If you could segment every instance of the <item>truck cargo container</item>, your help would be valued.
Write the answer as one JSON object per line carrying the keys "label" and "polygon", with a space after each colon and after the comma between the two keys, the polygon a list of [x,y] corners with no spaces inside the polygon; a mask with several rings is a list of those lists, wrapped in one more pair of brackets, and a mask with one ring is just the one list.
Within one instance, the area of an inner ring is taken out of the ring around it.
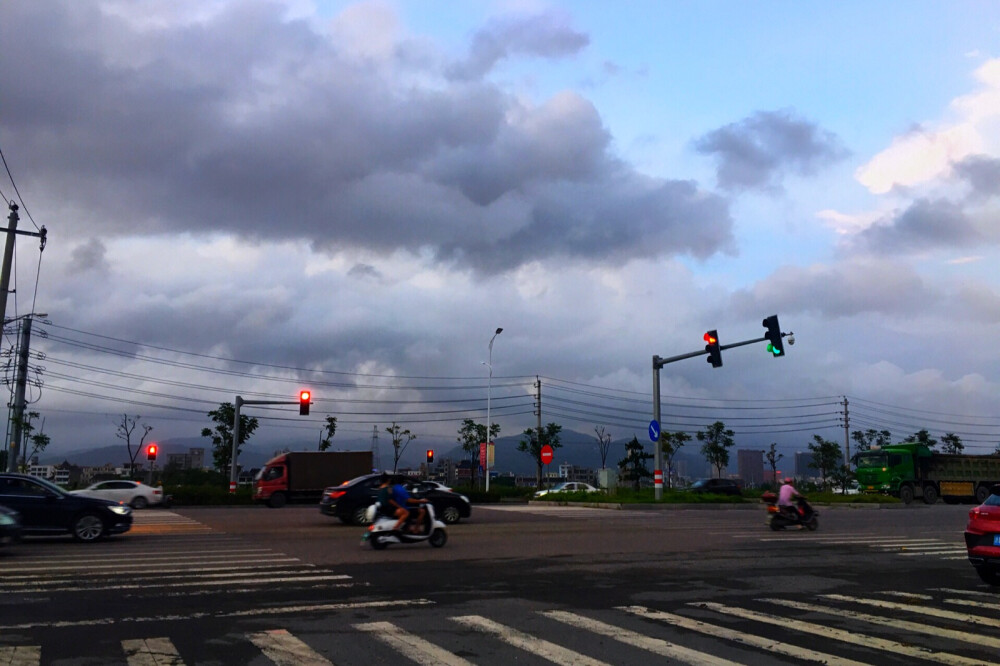
{"label": "truck cargo container", "polygon": [[337,451],[333,452],[290,452],[282,454],[268,461],[256,476],[254,482],[254,500],[267,503],[271,508],[280,508],[290,501],[320,501],[324,488],[372,472],[372,451]]}

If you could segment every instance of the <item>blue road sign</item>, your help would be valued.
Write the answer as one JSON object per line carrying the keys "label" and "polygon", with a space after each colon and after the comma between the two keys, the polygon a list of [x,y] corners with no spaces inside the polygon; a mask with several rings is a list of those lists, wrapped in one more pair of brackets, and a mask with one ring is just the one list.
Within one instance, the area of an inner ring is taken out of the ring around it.
{"label": "blue road sign", "polygon": [[656,442],[659,440],[660,432],[660,425],[657,420],[654,419],[649,422],[649,436],[651,441]]}

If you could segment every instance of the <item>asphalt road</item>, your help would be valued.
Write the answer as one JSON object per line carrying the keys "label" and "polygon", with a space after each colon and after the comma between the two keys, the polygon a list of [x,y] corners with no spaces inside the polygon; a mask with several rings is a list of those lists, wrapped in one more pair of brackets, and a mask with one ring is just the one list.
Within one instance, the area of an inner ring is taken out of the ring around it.
{"label": "asphalt road", "polygon": [[323,517],[314,506],[197,508],[140,511],[132,533],[91,546],[59,540],[33,540],[0,554],[0,664],[275,664],[726,663],[757,664],[808,663],[993,663],[1000,652],[1000,592],[981,583],[964,557],[962,530],[969,507],[941,505],[878,510],[820,507],[820,530],[772,533],[762,508],[611,510],[546,505],[474,506],[472,520],[449,527],[449,543],[438,550],[424,543],[375,551],[360,542],[364,529]]}

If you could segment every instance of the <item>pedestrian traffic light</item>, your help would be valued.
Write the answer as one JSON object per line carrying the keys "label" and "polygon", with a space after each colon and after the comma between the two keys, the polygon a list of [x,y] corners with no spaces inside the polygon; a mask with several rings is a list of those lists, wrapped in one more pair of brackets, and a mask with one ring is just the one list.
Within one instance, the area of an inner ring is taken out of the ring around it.
{"label": "pedestrian traffic light", "polygon": [[721,351],[716,330],[712,330],[705,333],[704,338],[706,343],[705,349],[708,353],[707,361],[715,368],[722,366]]}
{"label": "pedestrian traffic light", "polygon": [[309,415],[311,395],[310,391],[304,390],[300,391],[299,400],[299,405],[300,409],[299,413],[304,416]]}
{"label": "pedestrian traffic light", "polygon": [[433,463],[434,459],[434,450],[429,448],[426,452],[426,462],[429,463]]}
{"label": "pedestrian traffic light", "polygon": [[147,461],[155,461],[157,456],[158,451],[158,447],[156,443],[152,443],[147,445],[146,449]]}
{"label": "pedestrian traffic light", "polygon": [[765,336],[768,341],[767,350],[775,357],[784,356],[784,351],[783,342],[777,315],[773,315],[765,318],[761,324],[767,329]]}

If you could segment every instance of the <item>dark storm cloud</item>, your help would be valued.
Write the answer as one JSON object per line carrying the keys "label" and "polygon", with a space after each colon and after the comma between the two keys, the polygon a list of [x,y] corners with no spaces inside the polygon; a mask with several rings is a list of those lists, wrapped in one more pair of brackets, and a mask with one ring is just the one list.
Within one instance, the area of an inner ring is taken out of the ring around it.
{"label": "dark storm cloud", "polygon": [[970,247],[984,240],[983,234],[978,230],[964,210],[958,205],[948,200],[928,200],[922,199],[915,202],[898,216],[879,221],[858,234],[855,241],[861,248],[883,253],[906,252],[953,248]]}
{"label": "dark storm cloud", "polygon": [[[0,89],[4,90],[3,146],[16,157],[38,193],[59,192],[60,206],[73,211],[80,230],[111,235],[224,232],[255,240],[307,239],[318,249],[331,252],[362,248],[387,253],[402,249],[480,269],[488,264],[494,273],[550,256],[609,261],[624,256],[656,256],[689,253],[702,258],[733,246],[727,203],[685,181],[649,181],[610,153],[610,137],[593,105],[575,93],[564,92],[536,106],[528,106],[483,80],[446,83],[442,71],[427,70],[428,57],[405,63],[405,44],[388,64],[356,56],[303,22],[283,19],[279,6],[251,0],[226,5],[213,17],[182,25],[157,24],[140,29],[88,2],[22,2],[6,6],[0,52]],[[477,37],[479,61],[525,54],[550,57],[579,51],[587,41],[553,14],[493,23]],[[503,48],[486,50],[487,34]]]}
{"label": "dark storm cloud", "polygon": [[577,53],[589,44],[589,37],[570,28],[566,15],[550,11],[545,13],[492,20],[474,35],[468,59],[451,67],[447,73],[455,79],[479,78],[491,70],[498,61],[514,56],[521,55],[549,58],[565,57]]}
{"label": "dark storm cloud", "polygon": [[797,118],[787,111],[762,111],[740,121],[712,131],[695,141],[695,147],[698,152],[715,157],[717,161],[717,180],[719,187],[729,191],[752,190],[780,190],[778,179],[784,174],[812,175],[819,169],[844,157],[845,153],[835,135],[806,120]]}
{"label": "dark storm cloud", "polygon": [[1000,195],[1000,159],[982,155],[974,155],[966,158],[954,165],[954,169],[957,175],[966,181],[971,186],[973,198],[978,199],[987,198]]}
{"label": "dark storm cloud", "polygon": [[106,257],[108,248],[98,239],[91,239],[85,243],[80,245],[73,249],[70,262],[67,268],[67,273],[72,274],[90,271],[106,272],[109,267]]}

